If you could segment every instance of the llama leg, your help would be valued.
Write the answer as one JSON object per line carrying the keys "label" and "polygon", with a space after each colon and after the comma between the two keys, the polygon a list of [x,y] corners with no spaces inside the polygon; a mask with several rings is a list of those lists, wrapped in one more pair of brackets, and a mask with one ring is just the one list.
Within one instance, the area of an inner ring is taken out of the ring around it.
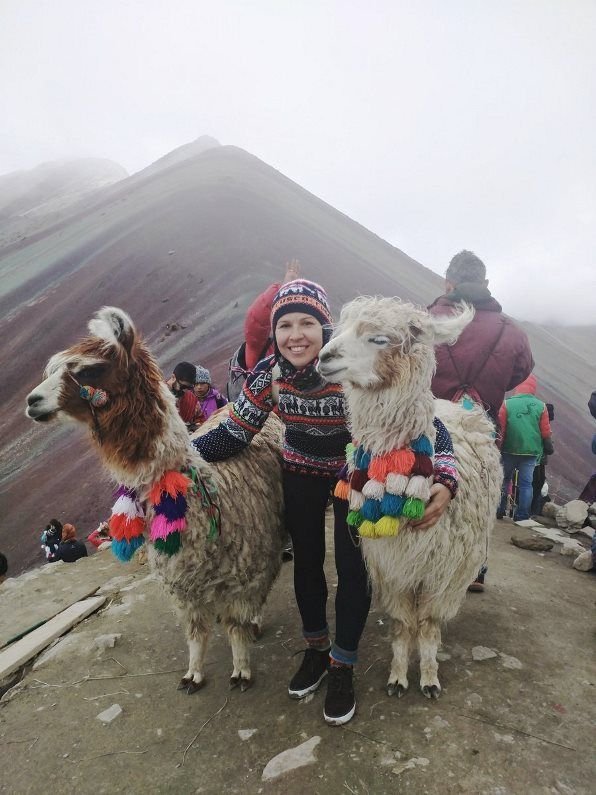
{"label": "llama leg", "polygon": [[434,615],[424,614],[419,616],[418,627],[418,639],[420,655],[420,686],[423,693],[427,698],[439,698],[441,688],[438,677],[438,667],[437,654],[441,641],[441,631],[440,622]]}
{"label": "llama leg", "polygon": [[196,615],[187,615],[187,639],[189,650],[189,668],[177,687],[181,690],[186,690],[189,696],[205,685],[204,663],[210,634],[210,627],[203,617]]}
{"label": "llama leg", "polygon": [[248,689],[252,684],[252,680],[250,664],[250,645],[254,638],[252,625],[249,623],[245,624],[230,624],[228,627],[228,632],[233,658],[233,670],[230,682],[230,687],[233,688],[239,685],[242,692]]}
{"label": "llama leg", "polygon": [[251,619],[251,628],[253,636],[253,640],[259,640],[263,633],[263,616],[261,612],[253,615]]}
{"label": "llama leg", "polygon": [[393,655],[387,689],[388,695],[402,697],[407,691],[409,684],[407,676],[411,644],[415,629],[414,598],[409,596],[404,596],[401,602],[395,606],[400,618],[394,617],[392,623],[392,647]]}

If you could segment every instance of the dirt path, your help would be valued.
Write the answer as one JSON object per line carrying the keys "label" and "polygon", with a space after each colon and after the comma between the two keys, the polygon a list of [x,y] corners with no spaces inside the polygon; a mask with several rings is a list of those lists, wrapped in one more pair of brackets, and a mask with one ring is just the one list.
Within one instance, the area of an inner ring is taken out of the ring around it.
{"label": "dirt path", "polygon": [[[592,755],[596,675],[592,618],[596,592],[596,576],[575,571],[556,549],[543,555],[514,548],[509,542],[512,526],[500,521],[495,528],[486,593],[468,594],[463,610],[445,632],[440,675],[444,689],[440,700],[430,703],[416,688],[415,668],[411,672],[411,691],[401,700],[388,698],[384,691],[390,653],[385,616],[374,605],[363,641],[357,679],[358,715],[344,728],[329,728],[322,721],[323,692],[301,703],[289,700],[286,693],[287,680],[298,663],[290,655],[302,647],[291,582],[291,564],[285,565],[269,604],[265,635],[254,647],[255,686],[245,693],[227,690],[231,659],[225,638],[217,631],[208,656],[210,677],[206,688],[191,697],[175,690],[186,663],[186,645],[167,602],[145,567],[126,569],[106,590],[112,595],[105,609],[83,622],[42,657],[0,704],[1,792],[12,793],[260,793],[381,795],[385,793],[545,793],[592,793],[596,769]],[[261,778],[268,762],[279,753],[308,741],[316,761],[265,781]],[[496,657],[474,662],[471,649],[482,645],[497,652]],[[96,717],[116,703],[123,711],[108,724]],[[118,634],[114,648],[98,649],[98,636]],[[328,555],[330,592],[335,582]]]}

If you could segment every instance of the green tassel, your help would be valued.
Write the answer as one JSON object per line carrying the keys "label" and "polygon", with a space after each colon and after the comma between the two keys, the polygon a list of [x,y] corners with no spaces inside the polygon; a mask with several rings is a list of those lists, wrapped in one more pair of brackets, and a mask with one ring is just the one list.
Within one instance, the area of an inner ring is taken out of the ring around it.
{"label": "green tassel", "polygon": [[155,549],[159,552],[171,556],[177,553],[181,547],[181,532],[175,532],[170,534],[164,539],[156,539],[154,543]]}
{"label": "green tassel", "polygon": [[425,503],[421,499],[409,497],[406,501],[403,508],[403,516],[413,519],[420,519],[424,515],[425,507]]}
{"label": "green tassel", "polygon": [[347,515],[347,519],[346,520],[348,525],[358,528],[364,520],[363,516],[361,515],[359,511],[349,511]]}
{"label": "green tassel", "polygon": [[219,534],[218,529],[218,523],[216,518],[212,513],[209,518],[209,523],[210,529],[206,540],[216,540]]}

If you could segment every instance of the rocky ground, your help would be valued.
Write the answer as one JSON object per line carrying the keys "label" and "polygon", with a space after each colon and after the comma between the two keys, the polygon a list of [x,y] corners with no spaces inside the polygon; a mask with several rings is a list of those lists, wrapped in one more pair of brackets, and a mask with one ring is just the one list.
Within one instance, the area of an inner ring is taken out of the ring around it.
{"label": "rocky ground", "polygon": [[[593,612],[596,595],[596,576],[571,569],[572,557],[559,555],[559,544],[547,553],[524,550],[510,544],[511,532],[532,534],[505,522],[496,522],[487,588],[484,594],[468,594],[460,614],[445,631],[440,674],[444,690],[439,701],[427,701],[417,689],[413,666],[410,691],[402,700],[387,697],[384,690],[389,661],[388,622],[379,607],[374,605],[363,641],[357,679],[358,710],[355,719],[345,727],[329,728],[322,720],[323,692],[297,703],[286,697],[287,680],[299,661],[291,655],[303,647],[292,594],[292,564],[285,564],[268,606],[265,634],[254,646],[255,687],[244,693],[227,689],[232,660],[224,636],[216,631],[208,658],[208,686],[191,697],[175,688],[186,667],[186,644],[168,603],[145,566],[121,566],[103,553],[69,567],[62,565],[1,586],[3,639],[40,615],[99,586],[108,597],[105,605],[41,655],[0,701],[1,792],[12,793],[240,793],[311,793],[367,795],[390,793],[537,793],[565,795],[594,792],[593,726],[596,715]],[[335,582],[330,555],[329,582]]]}

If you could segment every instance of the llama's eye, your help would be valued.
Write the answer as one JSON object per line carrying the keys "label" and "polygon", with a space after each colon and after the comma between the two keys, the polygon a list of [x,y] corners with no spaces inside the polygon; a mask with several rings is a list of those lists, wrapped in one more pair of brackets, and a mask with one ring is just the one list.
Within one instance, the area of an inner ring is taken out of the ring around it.
{"label": "llama's eye", "polygon": [[389,337],[381,335],[377,335],[369,338],[369,342],[379,346],[384,346],[390,343]]}
{"label": "llama's eye", "polygon": [[76,376],[78,380],[98,378],[101,375],[105,368],[104,365],[94,365],[88,366],[82,368],[76,372]]}

